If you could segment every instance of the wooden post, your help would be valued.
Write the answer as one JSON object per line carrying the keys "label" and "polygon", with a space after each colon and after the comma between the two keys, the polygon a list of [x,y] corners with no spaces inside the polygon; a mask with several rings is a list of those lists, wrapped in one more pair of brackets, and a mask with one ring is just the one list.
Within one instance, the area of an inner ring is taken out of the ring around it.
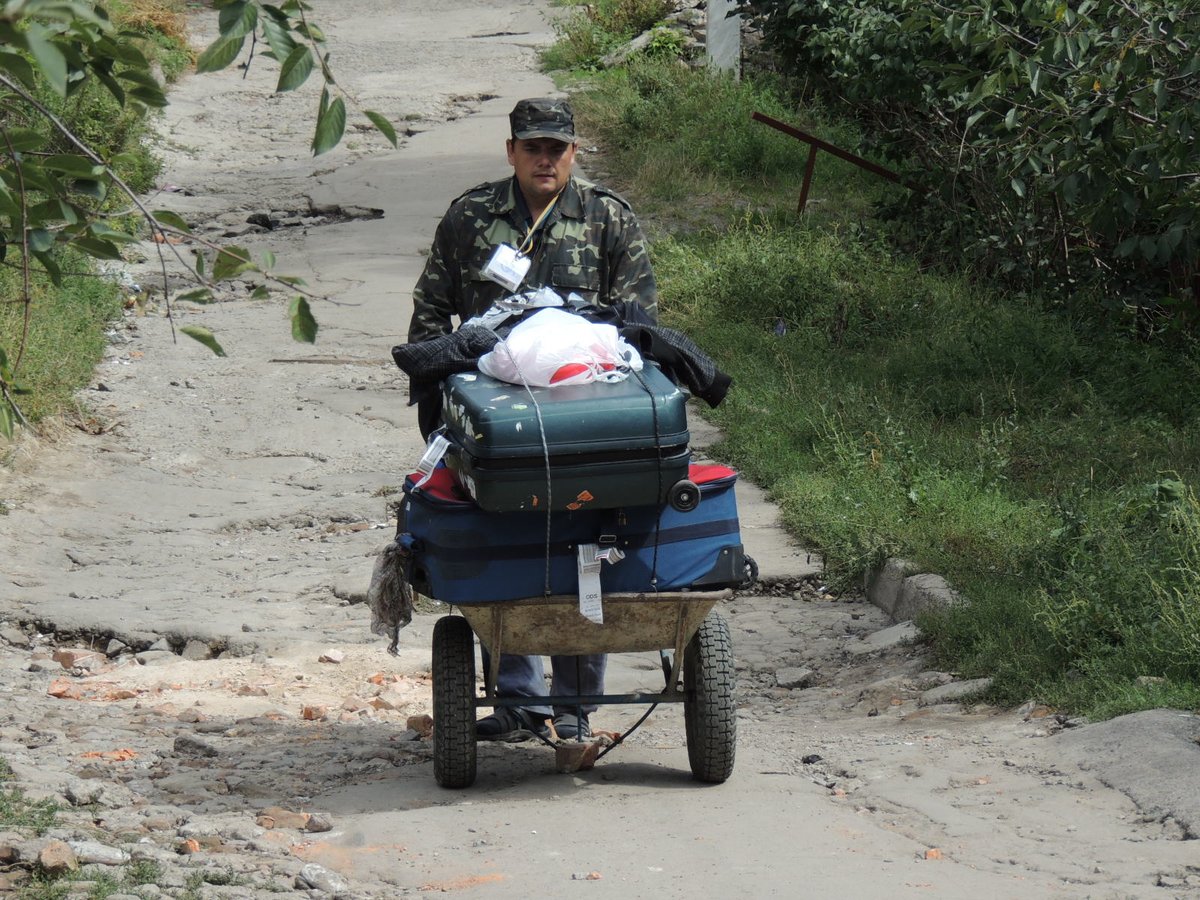
{"label": "wooden post", "polygon": [[806,164],[797,210],[798,215],[803,214],[805,209],[815,166],[818,149],[815,145],[810,144],[810,148]]}

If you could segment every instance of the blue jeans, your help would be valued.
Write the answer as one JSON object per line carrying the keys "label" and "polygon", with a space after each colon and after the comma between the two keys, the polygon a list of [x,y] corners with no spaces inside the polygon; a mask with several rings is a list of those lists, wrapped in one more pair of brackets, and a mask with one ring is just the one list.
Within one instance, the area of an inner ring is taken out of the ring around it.
{"label": "blue jeans", "polygon": [[[607,658],[605,654],[589,655],[560,655],[551,657],[552,673],[551,695],[603,694]],[[542,656],[526,656],[501,654],[496,690],[498,697],[522,697],[539,698],[547,696],[545,686],[543,660]],[[556,706],[552,709],[546,705],[532,705],[522,707],[537,715],[547,717],[560,714],[574,714],[577,708],[573,706]],[[485,648],[482,652],[484,672],[489,671],[490,657]],[[584,705],[583,712],[588,715],[596,710],[596,705]]]}

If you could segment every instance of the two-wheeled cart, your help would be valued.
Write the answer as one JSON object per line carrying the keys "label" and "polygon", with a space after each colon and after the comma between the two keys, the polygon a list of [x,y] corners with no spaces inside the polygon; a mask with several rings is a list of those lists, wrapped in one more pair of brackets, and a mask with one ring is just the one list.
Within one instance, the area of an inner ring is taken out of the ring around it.
{"label": "two-wheeled cart", "polygon": [[[711,784],[725,781],[732,773],[736,747],[735,672],[728,624],[713,607],[732,596],[732,589],[714,591],[684,591],[653,593],[614,593],[603,596],[603,624],[594,623],[580,614],[578,596],[559,595],[486,603],[455,602],[462,615],[446,615],[435,624],[432,644],[433,732],[435,776],[439,786],[464,789],[475,781],[477,766],[475,723],[477,707],[528,705],[529,698],[502,698],[494,696],[501,653],[529,655],[567,655],[659,651],[666,683],[662,692],[539,697],[539,703],[562,706],[683,703],[689,764],[694,778]],[[490,672],[485,673],[485,694],[480,697],[476,684],[475,635],[490,654]]]}

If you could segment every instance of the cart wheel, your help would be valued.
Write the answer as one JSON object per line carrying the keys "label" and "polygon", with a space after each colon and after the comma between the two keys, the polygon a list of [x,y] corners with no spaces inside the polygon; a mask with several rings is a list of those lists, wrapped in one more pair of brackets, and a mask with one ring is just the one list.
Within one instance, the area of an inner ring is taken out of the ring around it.
{"label": "cart wheel", "polygon": [[432,661],[434,772],[438,785],[445,788],[466,788],[474,782],[476,776],[475,695],[475,665],[473,633],[468,621],[460,616],[446,616],[436,621],[432,641]]}
{"label": "cart wheel", "polygon": [[687,747],[692,774],[697,780],[713,783],[722,783],[732,774],[736,747],[736,711],[734,701],[735,675],[731,641],[727,622],[714,610],[708,615],[686,647],[683,668],[685,698],[684,707]]}
{"label": "cart wheel", "polygon": [[687,479],[682,479],[671,486],[668,492],[668,502],[675,509],[681,512],[688,512],[697,508],[701,499],[700,489],[696,483]]}
{"label": "cart wheel", "polygon": [[749,555],[744,556],[746,578],[743,584],[738,586],[744,589],[752,586],[758,581],[759,575],[759,568],[757,562]]}

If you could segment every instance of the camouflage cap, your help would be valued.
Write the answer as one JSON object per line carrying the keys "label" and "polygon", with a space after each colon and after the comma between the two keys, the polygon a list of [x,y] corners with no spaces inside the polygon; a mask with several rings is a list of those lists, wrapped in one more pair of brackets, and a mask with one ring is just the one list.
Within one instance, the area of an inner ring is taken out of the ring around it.
{"label": "camouflage cap", "polygon": [[569,103],[565,99],[547,98],[534,98],[520,100],[509,115],[512,137],[516,139],[550,138],[569,143],[575,143],[573,112]]}

